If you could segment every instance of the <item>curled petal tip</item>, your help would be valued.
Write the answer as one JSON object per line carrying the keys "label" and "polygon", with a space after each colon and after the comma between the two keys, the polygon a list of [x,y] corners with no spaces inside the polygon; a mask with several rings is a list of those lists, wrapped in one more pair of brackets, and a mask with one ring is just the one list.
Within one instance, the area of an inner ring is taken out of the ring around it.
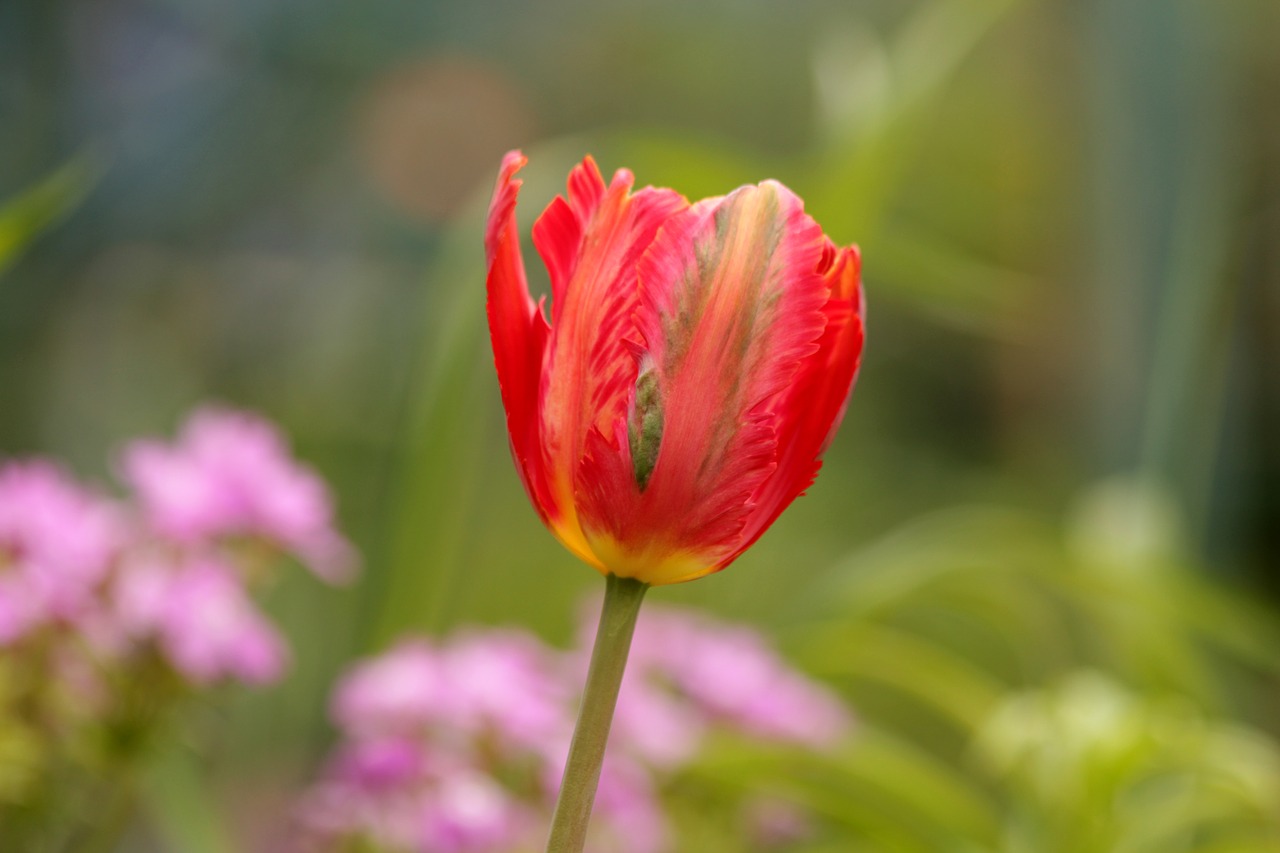
{"label": "curled petal tip", "polygon": [[501,171],[503,175],[508,175],[512,174],[527,164],[527,158],[520,149],[512,149],[505,154],[502,162]]}

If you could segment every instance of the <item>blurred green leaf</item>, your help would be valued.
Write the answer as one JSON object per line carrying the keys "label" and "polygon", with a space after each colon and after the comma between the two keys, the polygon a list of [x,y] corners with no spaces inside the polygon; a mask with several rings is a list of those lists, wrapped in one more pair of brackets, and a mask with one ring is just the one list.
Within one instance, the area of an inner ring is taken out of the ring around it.
{"label": "blurred green leaf", "polygon": [[24,249],[43,231],[70,213],[84,198],[96,182],[101,168],[91,155],[81,155],[16,197],[4,202],[0,209],[0,275],[7,271],[16,261]]}
{"label": "blurred green leaf", "polygon": [[867,726],[860,728],[850,745],[821,756],[786,747],[725,741],[707,752],[692,770],[698,776],[740,793],[758,790],[800,804],[827,822],[855,831],[858,837],[879,842],[873,849],[912,851],[917,850],[987,850],[999,833],[997,805],[963,775],[921,749],[881,729]]}
{"label": "blurred green leaf", "polygon": [[883,626],[854,623],[816,632],[803,654],[813,671],[822,676],[873,680],[890,685],[904,694],[926,703],[941,715],[969,730],[985,719],[1004,692],[1003,685],[972,662],[925,638]]}
{"label": "blurred green leaf", "polygon": [[1280,848],[1280,832],[1263,830],[1235,833],[1233,837],[1212,840],[1195,846],[1189,849],[1189,853],[1272,853]]}
{"label": "blurred green leaf", "polygon": [[888,95],[876,102],[880,109],[856,123],[856,137],[831,139],[815,168],[812,185],[803,187],[810,211],[840,242],[852,239],[866,241],[877,232],[891,189],[906,172],[919,147],[919,129],[935,99],[940,96],[958,68],[990,30],[1020,4],[1022,0],[937,0],[919,7],[887,47],[890,78]]}
{"label": "blurred green leaf", "polygon": [[194,757],[180,748],[171,748],[161,752],[147,769],[142,782],[142,794],[146,811],[160,836],[170,849],[187,853],[234,853],[238,849],[226,830]]}
{"label": "blurred green leaf", "polygon": [[929,514],[901,526],[869,545],[840,560],[828,571],[826,581],[816,586],[811,596],[815,607],[828,607],[839,601],[842,613],[853,612],[870,616],[900,608],[935,585],[957,575],[1018,577],[1029,567],[1043,567],[1047,570],[1063,561],[1058,541],[1059,533],[1049,521],[1023,511],[997,507],[963,506]]}
{"label": "blurred green leaf", "polygon": [[376,606],[370,639],[375,647],[412,627],[439,626],[460,567],[460,540],[476,498],[477,479],[473,474],[491,449],[486,428],[493,402],[489,397],[492,360],[485,345],[485,298],[481,217],[474,211],[449,232],[437,261],[425,275],[432,290],[431,315],[424,319],[421,378],[412,397],[398,454],[402,460],[393,482],[385,554],[374,556],[381,569],[370,581],[380,587],[368,592]]}
{"label": "blurred green leaf", "polygon": [[41,738],[31,727],[5,713],[0,715],[0,809],[12,803],[21,803],[28,794],[43,768],[46,759]]}
{"label": "blurred green leaf", "polygon": [[1272,609],[1255,599],[1232,593],[1200,577],[1184,573],[1167,584],[1171,606],[1197,634],[1229,654],[1274,674],[1280,674],[1280,618]]}
{"label": "blurred green leaf", "polygon": [[888,794],[921,810],[926,820],[936,825],[943,838],[963,838],[982,845],[993,844],[999,835],[999,820],[996,805],[965,777],[908,741],[880,730],[863,729],[849,757],[849,770],[853,775],[862,777],[868,785],[881,787]]}
{"label": "blurred green leaf", "polygon": [[1009,341],[1016,341],[1028,331],[1023,303],[1039,284],[1023,273],[998,267],[945,241],[937,235],[914,232],[896,226],[880,233],[875,239],[875,264],[895,297],[909,303],[913,311],[949,326]]}
{"label": "blurred green leaf", "polygon": [[1050,687],[1010,695],[977,735],[976,751],[1008,790],[1011,813],[1020,815],[1021,828],[1045,850],[1080,851],[1104,849],[1127,853],[1153,853],[1189,849],[1194,840],[1261,830],[1280,831],[1273,805],[1280,793],[1280,749],[1264,734],[1208,718],[1184,700],[1130,691],[1100,672],[1077,672]]}

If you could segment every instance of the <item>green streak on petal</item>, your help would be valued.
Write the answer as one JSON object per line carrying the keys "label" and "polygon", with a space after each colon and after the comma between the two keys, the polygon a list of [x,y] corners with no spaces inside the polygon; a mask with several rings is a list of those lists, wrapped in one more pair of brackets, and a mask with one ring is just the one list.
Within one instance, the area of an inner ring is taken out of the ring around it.
{"label": "green streak on petal", "polygon": [[655,467],[661,442],[663,427],[663,411],[657,373],[654,369],[644,369],[637,379],[635,405],[628,422],[628,435],[635,479],[639,488],[642,492],[646,487]]}

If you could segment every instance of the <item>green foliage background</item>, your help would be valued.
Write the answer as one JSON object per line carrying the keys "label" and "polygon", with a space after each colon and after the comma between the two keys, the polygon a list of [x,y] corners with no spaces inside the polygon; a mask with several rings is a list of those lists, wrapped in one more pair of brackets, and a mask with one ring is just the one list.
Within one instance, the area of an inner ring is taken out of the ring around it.
{"label": "green foliage background", "polygon": [[718,743],[670,795],[685,851],[747,849],[698,799],[737,802],[763,784],[823,818],[808,850],[1219,853],[1280,850],[1280,627],[1274,615],[1280,495],[1280,297],[1280,8],[1268,0],[978,0],[742,2],[399,2],[395,0],[14,0],[0,5],[0,270],[0,454],[56,453],[106,481],[111,451],[132,434],[170,432],[185,410],[209,397],[260,410],[280,422],[339,493],[344,524],[366,557],[363,581],[340,593],[294,578],[269,603],[295,645],[296,669],[286,684],[258,695],[232,694],[200,710],[186,742],[155,758],[145,818],[126,849],[240,850],[255,844],[314,768],[329,739],[323,697],[342,664],[408,631],[442,632],[461,624],[521,624],[564,644],[581,597],[600,582],[552,542],[527,505],[509,461],[483,316],[482,214],[501,152],[520,145],[531,157],[521,211],[528,225],[583,153],[695,198],[773,176],[793,187],[833,238],[863,246],[870,335],[858,390],[819,483],[729,572],[653,595],[762,625],[802,668],[840,688],[860,710],[860,733],[843,754],[811,757]]}

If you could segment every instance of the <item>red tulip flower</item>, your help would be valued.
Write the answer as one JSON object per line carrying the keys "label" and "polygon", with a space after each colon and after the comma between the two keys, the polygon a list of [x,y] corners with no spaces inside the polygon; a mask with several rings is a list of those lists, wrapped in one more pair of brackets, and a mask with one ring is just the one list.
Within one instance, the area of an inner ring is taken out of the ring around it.
{"label": "red tulip flower", "polygon": [[804,212],[801,199],[773,180],[691,204],[675,191],[648,187],[632,193],[633,175],[620,169],[608,186],[589,157],[569,175],[567,197],[556,197],[533,226],[533,240],[551,276],[551,321],[530,295],[522,260],[515,212],[523,155],[513,151],[505,157],[490,207],[486,231],[488,317],[513,456],[523,483],[542,520],[565,546],[606,575],[606,591],[585,689],[546,849],[551,853],[581,853],[638,609],[649,586],[690,580],[722,569],[752,544],[816,477],[821,456],[842,419],[864,342],[859,250],[837,247]]}
{"label": "red tulip flower", "polygon": [[529,295],[514,213],[525,157],[515,150],[505,157],[491,203],[486,230],[488,317],[513,457],[526,490],[544,523],[569,550],[602,572],[651,584],[681,583],[723,569],[752,544],[813,480],[846,407],[864,343],[859,249],[836,246],[804,211],[801,199],[773,180],[691,204],[673,190],[648,187],[632,193],[632,173],[620,169],[607,186],[590,156],[570,172],[567,197],[556,197],[533,226],[533,241],[551,275],[551,321]]}

